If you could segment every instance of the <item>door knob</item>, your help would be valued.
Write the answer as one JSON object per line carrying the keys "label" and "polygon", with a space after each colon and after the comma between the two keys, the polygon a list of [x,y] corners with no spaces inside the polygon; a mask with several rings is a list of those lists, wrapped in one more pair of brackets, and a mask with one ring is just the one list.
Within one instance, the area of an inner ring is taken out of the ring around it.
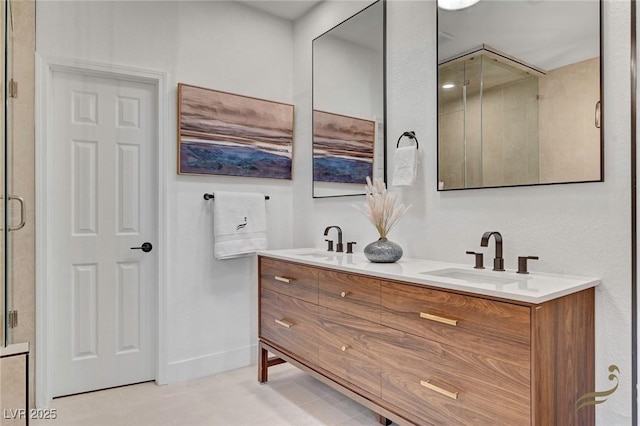
{"label": "door knob", "polygon": [[153,248],[152,244],[148,242],[144,242],[140,247],[131,247],[132,250],[137,250],[137,249],[141,250],[146,253],[151,251]]}

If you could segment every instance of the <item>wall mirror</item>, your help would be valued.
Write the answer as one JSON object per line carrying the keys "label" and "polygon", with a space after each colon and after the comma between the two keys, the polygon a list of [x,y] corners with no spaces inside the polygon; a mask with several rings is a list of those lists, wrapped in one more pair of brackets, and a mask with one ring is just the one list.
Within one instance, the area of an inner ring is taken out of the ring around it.
{"label": "wall mirror", "polygon": [[313,40],[312,45],[313,65],[313,198],[359,195],[364,194],[365,178],[369,176],[385,178],[385,9],[384,0],[379,0],[368,5],[359,12]]}
{"label": "wall mirror", "polygon": [[601,2],[596,0],[554,0],[514,1],[482,0],[464,9],[450,10],[439,0],[438,17],[438,190],[600,181],[604,180],[603,159],[601,33]]}

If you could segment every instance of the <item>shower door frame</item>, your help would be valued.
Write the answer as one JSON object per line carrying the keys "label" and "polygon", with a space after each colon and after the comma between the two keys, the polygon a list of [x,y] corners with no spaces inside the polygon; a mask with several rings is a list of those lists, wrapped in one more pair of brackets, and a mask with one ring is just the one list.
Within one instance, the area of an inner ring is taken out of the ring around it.
{"label": "shower door frame", "polygon": [[1,110],[2,120],[0,132],[2,133],[3,143],[1,148],[0,159],[2,165],[2,169],[0,197],[1,211],[0,225],[1,229],[1,239],[0,243],[2,248],[0,263],[2,278],[2,287],[0,291],[0,303],[2,307],[2,315],[0,319],[0,336],[1,338],[0,347],[5,347],[8,343],[8,314],[10,309],[8,301],[7,258],[8,225],[7,212],[7,202],[6,197],[8,193],[7,182],[7,135],[6,128],[7,106],[8,51],[9,47],[8,36],[8,13],[10,2],[6,1],[0,13],[2,21],[1,27],[2,35],[3,60],[2,65],[2,83],[4,93],[2,99],[2,105]]}

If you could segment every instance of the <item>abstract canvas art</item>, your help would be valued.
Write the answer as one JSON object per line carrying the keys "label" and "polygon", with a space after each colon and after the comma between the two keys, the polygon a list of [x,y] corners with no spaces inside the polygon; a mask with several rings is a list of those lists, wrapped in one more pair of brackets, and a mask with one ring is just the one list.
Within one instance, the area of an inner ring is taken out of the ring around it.
{"label": "abstract canvas art", "polygon": [[178,90],[178,174],[222,175],[285,179],[291,179],[293,139],[294,105],[243,96],[179,83]]}
{"label": "abstract canvas art", "polygon": [[341,183],[365,184],[367,176],[371,177],[373,173],[373,168],[375,133],[375,121],[346,116],[337,114],[314,110],[313,115],[313,165],[314,181]]}

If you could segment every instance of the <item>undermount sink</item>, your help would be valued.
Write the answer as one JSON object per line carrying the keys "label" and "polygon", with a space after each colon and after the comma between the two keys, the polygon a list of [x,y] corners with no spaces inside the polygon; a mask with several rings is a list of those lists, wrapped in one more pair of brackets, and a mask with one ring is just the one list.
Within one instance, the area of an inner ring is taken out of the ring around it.
{"label": "undermount sink", "polygon": [[325,258],[337,255],[341,255],[345,254],[343,253],[332,252],[326,251],[324,252],[320,252],[302,253],[298,255],[303,256],[307,256],[312,257]]}
{"label": "undermount sink", "polygon": [[421,274],[432,276],[455,279],[464,281],[468,283],[477,285],[480,284],[495,285],[502,286],[512,284],[521,284],[526,283],[526,278],[513,277],[507,276],[493,276],[493,274],[502,274],[502,272],[491,272],[487,271],[483,272],[452,268],[421,272]]}

